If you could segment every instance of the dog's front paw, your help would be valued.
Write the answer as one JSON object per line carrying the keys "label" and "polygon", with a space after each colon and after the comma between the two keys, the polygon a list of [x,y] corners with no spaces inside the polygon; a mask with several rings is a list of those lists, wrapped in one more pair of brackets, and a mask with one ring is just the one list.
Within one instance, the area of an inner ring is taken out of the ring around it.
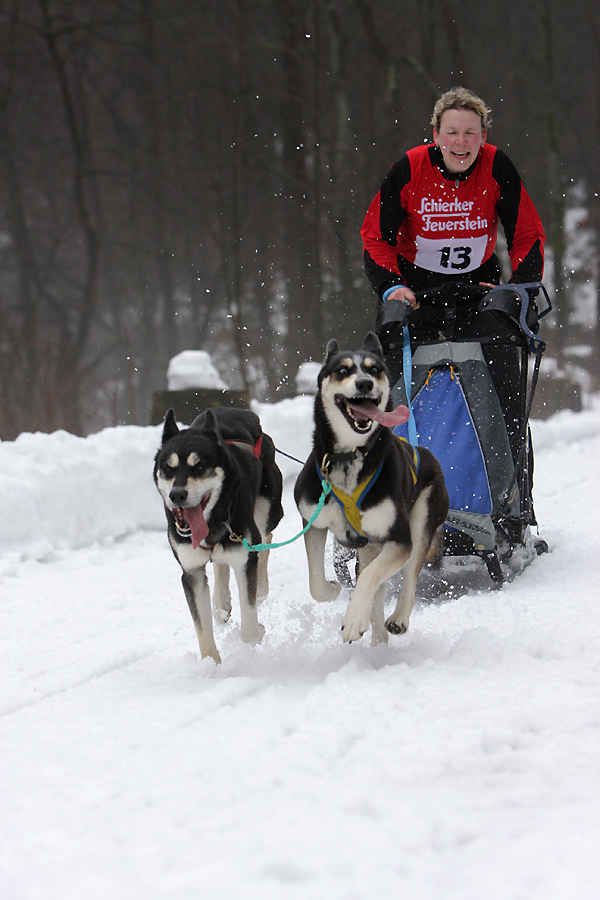
{"label": "dog's front paw", "polygon": [[256,626],[249,628],[242,628],[240,636],[242,641],[251,645],[254,646],[261,643],[265,632],[265,628],[261,623],[256,623]]}
{"label": "dog's front paw", "polygon": [[222,660],[219,651],[214,644],[200,644],[201,658],[203,659],[208,658],[212,658],[216,664],[221,664]]}
{"label": "dog's front paw", "polygon": [[394,616],[390,616],[386,622],[386,627],[388,631],[392,634],[398,635],[406,633],[408,629],[408,622],[404,622],[402,619],[398,620],[395,619]]}
{"label": "dog's front paw", "polygon": [[343,619],[341,629],[344,642],[351,643],[358,640],[368,631],[370,624],[370,618],[368,610],[365,612],[359,609],[353,609],[350,605]]}
{"label": "dog's front paw", "polygon": [[224,624],[228,622],[231,616],[231,609],[217,608],[213,608],[213,617],[215,621],[219,623]]}
{"label": "dog's front paw", "polygon": [[319,602],[330,602],[335,600],[339,595],[342,588],[338,582],[324,581],[317,586],[311,584],[311,595],[313,599]]}

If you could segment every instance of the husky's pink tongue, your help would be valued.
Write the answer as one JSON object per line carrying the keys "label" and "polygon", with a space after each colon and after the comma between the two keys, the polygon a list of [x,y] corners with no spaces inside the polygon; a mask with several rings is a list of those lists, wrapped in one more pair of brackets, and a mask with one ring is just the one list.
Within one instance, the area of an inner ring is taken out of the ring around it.
{"label": "husky's pink tongue", "polygon": [[410,414],[407,406],[403,405],[397,406],[394,410],[387,412],[380,409],[373,403],[369,401],[364,401],[359,404],[354,404],[348,401],[348,405],[356,416],[375,420],[381,424],[389,427],[402,424],[408,420]]}
{"label": "husky's pink tongue", "polygon": [[202,540],[207,536],[209,529],[203,514],[204,509],[202,503],[195,507],[183,509],[183,514],[186,521],[189,525],[191,530],[193,548],[196,549]]}

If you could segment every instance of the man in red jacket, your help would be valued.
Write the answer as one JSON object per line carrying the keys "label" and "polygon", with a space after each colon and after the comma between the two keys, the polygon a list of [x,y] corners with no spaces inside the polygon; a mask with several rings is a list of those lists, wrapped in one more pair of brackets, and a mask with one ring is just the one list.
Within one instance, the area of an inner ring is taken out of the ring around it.
{"label": "man in red jacket", "polygon": [[499,220],[504,228],[512,269],[511,282],[522,283],[541,280],[545,235],[540,218],[512,162],[502,151],[486,142],[491,112],[480,98],[460,86],[445,93],[436,103],[432,117],[433,143],[411,149],[393,165],[369,208],[361,229],[367,275],[380,299],[400,298],[416,306],[415,292],[450,281],[497,284],[501,281],[500,267],[494,251]]}

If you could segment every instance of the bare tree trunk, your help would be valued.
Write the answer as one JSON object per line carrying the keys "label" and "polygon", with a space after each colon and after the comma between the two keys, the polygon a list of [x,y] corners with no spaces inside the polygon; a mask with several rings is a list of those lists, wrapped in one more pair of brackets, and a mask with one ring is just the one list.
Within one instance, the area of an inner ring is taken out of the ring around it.
{"label": "bare tree trunk", "polygon": [[549,238],[553,253],[553,260],[555,299],[554,310],[557,329],[555,343],[555,349],[560,358],[568,340],[569,313],[564,264],[565,245],[564,228],[564,217],[565,213],[564,190],[561,170],[556,91],[552,0],[544,0],[540,8],[542,32],[542,55],[547,91],[545,117],[548,163],[547,167],[549,196]]}
{"label": "bare tree trunk", "polygon": [[165,156],[165,124],[163,114],[163,98],[158,82],[158,74],[160,70],[156,31],[160,25],[156,20],[157,14],[152,0],[142,0],[143,49],[145,93],[144,97],[148,144],[148,197],[151,219],[150,227],[161,305],[162,339],[160,349],[160,358],[164,365],[177,351],[177,335],[173,281],[171,269],[171,250],[166,220],[168,201],[166,194],[168,180]]}
{"label": "bare tree trunk", "polygon": [[[311,151],[315,150],[314,143],[308,146],[310,122],[314,119],[309,106],[314,96],[307,95],[302,69],[309,58],[304,44],[313,40],[312,34],[308,37],[304,26],[305,6],[295,0],[286,0],[279,10],[281,35],[284,88],[281,115],[283,142],[281,173],[283,193],[284,237],[282,250],[287,283],[289,324],[290,364],[294,358],[299,363],[322,355],[321,317],[317,262],[315,255],[314,188],[314,167],[317,161]],[[309,165],[313,164],[313,182],[309,177]]]}
{"label": "bare tree trunk", "polygon": [[60,26],[56,25],[50,11],[48,0],[39,0],[44,22],[44,35],[58,84],[73,156],[73,200],[82,236],[82,256],[83,272],[77,302],[67,321],[60,322],[63,342],[57,361],[57,380],[62,393],[64,408],[63,414],[66,426],[75,433],[80,433],[82,425],[80,402],[81,394],[80,371],[90,332],[96,313],[96,287],[98,264],[99,243],[93,211],[91,207],[88,183],[93,169],[92,165],[85,107],[76,102],[76,92],[70,85],[79,85],[79,74],[74,60],[70,60],[74,71],[71,80],[68,74],[68,66],[59,49],[61,34]]}

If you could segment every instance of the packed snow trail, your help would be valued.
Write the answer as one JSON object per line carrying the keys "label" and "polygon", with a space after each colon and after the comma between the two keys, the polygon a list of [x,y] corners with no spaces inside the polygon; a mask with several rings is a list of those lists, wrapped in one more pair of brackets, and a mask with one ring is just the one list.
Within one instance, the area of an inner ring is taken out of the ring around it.
{"label": "packed snow trail", "polygon": [[[493,591],[475,562],[465,567],[466,592],[415,607],[409,633],[371,651],[367,639],[347,647],[338,633],[348,594],[328,605],[311,601],[302,540],[271,554],[271,593],[259,612],[267,634],[258,648],[241,645],[236,600],[231,623],[215,628],[223,665],[201,659],[150,472],[161,429],[111,429],[84,440],[67,435],[29,435],[0,446],[0,593],[0,896],[5,900],[259,900],[482,900],[595,900],[599,892],[600,777],[598,479],[600,403],[593,410],[533,423],[536,452],[536,512],[550,549],[513,582]],[[302,398],[257,410],[280,448],[302,458],[310,441],[310,403]],[[274,540],[296,535],[300,523],[291,495],[297,464],[280,459],[286,475],[286,516]]]}

